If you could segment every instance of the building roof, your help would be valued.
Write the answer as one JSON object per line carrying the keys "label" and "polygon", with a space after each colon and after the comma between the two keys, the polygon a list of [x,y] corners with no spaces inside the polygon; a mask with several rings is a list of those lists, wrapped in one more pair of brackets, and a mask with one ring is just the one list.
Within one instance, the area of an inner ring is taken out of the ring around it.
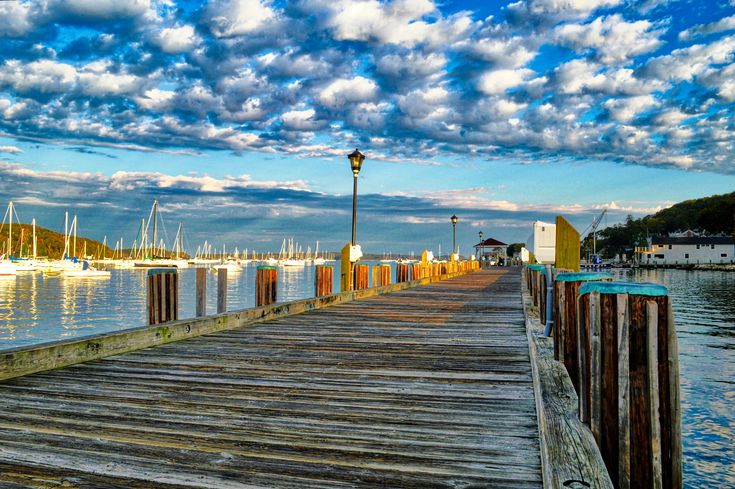
{"label": "building roof", "polygon": [[712,236],[703,237],[699,236],[693,236],[691,237],[656,237],[652,238],[652,244],[657,245],[661,244],[662,245],[698,245],[731,245],[735,244],[735,238],[732,237]]}
{"label": "building roof", "polygon": [[473,246],[476,248],[483,247],[503,247],[508,246],[507,244],[499,241],[492,238],[489,238]]}

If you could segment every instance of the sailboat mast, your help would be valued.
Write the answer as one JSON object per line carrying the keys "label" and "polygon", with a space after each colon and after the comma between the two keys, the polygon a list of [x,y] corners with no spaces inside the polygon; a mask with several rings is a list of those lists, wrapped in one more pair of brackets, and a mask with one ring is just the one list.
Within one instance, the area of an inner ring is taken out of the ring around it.
{"label": "sailboat mast", "polygon": [[69,248],[68,227],[68,211],[65,211],[65,215],[64,236],[65,237],[64,244],[64,251],[62,257],[62,258],[66,258],[68,256]]}
{"label": "sailboat mast", "polygon": [[73,248],[72,250],[73,256],[76,256],[77,228],[77,216],[75,215],[72,222],[73,234]]}
{"label": "sailboat mast", "polygon": [[157,199],[154,199],[153,208],[153,232],[154,256],[156,255],[155,248],[156,246],[157,248],[157,212],[158,204]]}
{"label": "sailboat mast", "polygon": [[37,256],[37,249],[36,228],[36,221],[34,217],[32,220],[32,232],[33,236],[32,237],[33,256],[34,260]]}
{"label": "sailboat mast", "polygon": [[7,258],[9,259],[12,254],[12,226],[13,208],[13,204],[11,200],[9,203],[9,232],[7,242]]}

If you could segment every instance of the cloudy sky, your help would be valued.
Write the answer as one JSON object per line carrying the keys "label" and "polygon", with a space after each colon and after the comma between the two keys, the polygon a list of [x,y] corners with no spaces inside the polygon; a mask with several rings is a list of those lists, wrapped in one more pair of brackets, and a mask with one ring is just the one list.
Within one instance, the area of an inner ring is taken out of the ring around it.
{"label": "cloudy sky", "polygon": [[154,197],[160,199],[169,237],[183,220],[192,249],[205,239],[261,250],[277,248],[285,236],[334,250],[350,238],[351,182],[346,155],[358,146],[367,157],[360,179],[358,240],[369,251],[451,248],[451,214],[457,213],[459,247],[466,252],[480,231],[507,242],[526,239],[533,219],[550,220],[561,212],[582,229],[605,207],[610,209],[605,224],[617,223],[627,214],[644,215],[681,200],[734,190],[735,0],[522,0],[518,1],[396,0],[212,0],[206,3],[147,0],[36,0],[0,2],[0,199],[15,201],[21,218],[58,230],[63,228],[63,210],[79,214],[81,234],[131,242]]}

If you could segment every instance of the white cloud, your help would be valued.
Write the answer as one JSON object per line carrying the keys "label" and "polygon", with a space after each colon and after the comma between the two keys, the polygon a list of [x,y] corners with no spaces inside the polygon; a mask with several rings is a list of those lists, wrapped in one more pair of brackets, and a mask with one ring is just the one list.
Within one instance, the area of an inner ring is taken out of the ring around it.
{"label": "white cloud", "polygon": [[684,41],[698,37],[710,34],[722,32],[730,30],[735,30],[735,14],[718,20],[712,23],[696,25],[679,33],[679,39]]}
{"label": "white cloud", "polygon": [[509,11],[521,20],[530,18],[544,22],[553,22],[559,19],[578,18],[586,18],[593,12],[599,9],[613,7],[622,3],[622,0],[520,0],[508,5]]}
{"label": "white cloud", "polygon": [[271,6],[271,2],[267,0],[210,0],[205,10],[206,21],[212,33],[218,37],[224,37],[243,36],[260,31],[273,23],[276,18],[276,12]]}
{"label": "white cloud", "polygon": [[318,100],[327,107],[333,109],[341,109],[346,105],[351,103],[371,101],[377,95],[378,89],[378,85],[372,80],[361,76],[357,76],[351,79],[337,79],[321,90],[317,96]]}
{"label": "white cloud", "polygon": [[33,23],[31,17],[31,13],[30,4],[12,1],[0,2],[0,37],[19,37],[24,35],[30,31],[33,27]]}
{"label": "white cloud", "polygon": [[104,20],[117,19],[129,17],[139,17],[151,13],[152,7],[150,0],[53,0],[49,5],[51,11],[53,11],[78,18]]}
{"label": "white cloud", "polygon": [[307,110],[290,111],[282,114],[281,118],[285,127],[296,130],[303,131],[309,131],[317,129],[322,125],[319,121],[315,119],[316,111],[313,109],[305,109]]}
{"label": "white cloud", "polygon": [[5,145],[7,146],[0,146],[0,153],[4,153],[17,154],[23,153],[23,151],[19,148],[15,146],[11,146]]}
{"label": "white cloud", "polygon": [[161,188],[184,188],[207,192],[222,193],[234,188],[277,188],[297,190],[309,190],[306,182],[300,180],[290,181],[254,181],[249,175],[231,176],[220,178],[216,178],[206,175],[169,175],[157,172],[135,172],[117,171],[105,182],[110,189],[126,191],[149,186]]}
{"label": "white cloud", "polygon": [[446,18],[440,16],[433,22],[424,19],[428,16],[438,14],[437,8],[432,0],[395,0],[382,3],[376,0],[307,0],[301,3],[304,9],[321,17],[324,24],[333,31],[336,40],[368,41],[412,47],[418,44],[436,45],[450,43],[466,35],[474,24],[467,13],[462,12]]}
{"label": "white cloud", "polygon": [[486,72],[480,76],[477,86],[480,91],[486,94],[493,95],[502,94],[507,90],[522,84],[528,78],[534,73],[531,69],[498,69]]}
{"label": "white cloud", "polygon": [[411,79],[429,77],[433,78],[441,76],[443,70],[448,60],[448,59],[443,53],[430,53],[427,55],[414,50],[404,55],[392,54],[379,57],[376,61],[376,70],[378,73],[392,77],[395,81],[399,82],[406,79]]}
{"label": "white cloud", "polygon": [[529,39],[523,37],[517,36],[507,39],[497,39],[493,37],[488,37],[477,40],[468,41],[466,49],[480,59],[491,62],[498,68],[518,68],[524,66],[536,57],[537,51],[527,46]]}
{"label": "white cloud", "polygon": [[646,20],[641,20],[633,22],[626,22],[620,14],[616,14],[603,17],[599,17],[587,24],[565,24],[555,29],[554,36],[555,40],[562,45],[581,51],[591,48],[595,49],[597,59],[606,64],[615,63],[624,63],[637,56],[654,50],[663,44],[659,37],[663,34],[663,30],[651,30],[654,24]]}
{"label": "white cloud", "polygon": [[158,45],[164,52],[173,54],[191,51],[200,41],[199,37],[196,34],[193,26],[189,25],[184,25],[176,27],[165,28],[157,32],[153,39],[154,43]]}
{"label": "white cloud", "polygon": [[174,91],[155,88],[146,91],[142,96],[135,97],[135,100],[139,107],[147,110],[162,111],[168,108],[171,101],[175,98],[176,94]]}
{"label": "white cloud", "polygon": [[696,77],[716,69],[712,66],[733,61],[733,51],[735,51],[735,36],[728,36],[708,44],[696,44],[686,48],[674,50],[669,54],[650,59],[644,67],[645,74],[664,80],[689,81]]}
{"label": "white cloud", "polygon": [[618,99],[610,99],[603,104],[610,114],[611,118],[622,123],[628,123],[638,114],[646,110],[658,105],[658,101],[650,95],[642,95],[638,96]]}
{"label": "white cloud", "polygon": [[104,72],[110,68],[107,62],[93,62],[79,70],[72,65],[51,60],[43,60],[35,61],[25,64],[17,60],[8,60],[0,71],[0,86],[7,85],[22,93],[36,90],[43,93],[62,93],[71,91],[75,87],[86,95],[97,96],[126,94],[135,92],[145,84],[146,80],[130,74]]}

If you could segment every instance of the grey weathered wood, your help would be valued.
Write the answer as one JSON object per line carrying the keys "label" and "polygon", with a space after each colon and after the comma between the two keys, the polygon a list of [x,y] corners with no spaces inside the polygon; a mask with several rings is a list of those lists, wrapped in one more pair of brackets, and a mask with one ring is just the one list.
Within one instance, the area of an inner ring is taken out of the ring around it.
{"label": "grey weathered wood", "polygon": [[667,339],[668,349],[668,363],[671,418],[671,445],[672,483],[673,489],[680,489],[683,485],[682,465],[683,467],[682,453],[681,418],[680,393],[679,365],[678,342],[675,324],[675,320],[671,301],[669,301],[667,309],[668,321]]}
{"label": "grey weathered wood", "polygon": [[217,286],[217,313],[220,314],[226,312],[227,308],[227,269],[218,269],[217,279],[218,277]]}
{"label": "grey weathered wood", "polygon": [[589,385],[590,403],[590,428],[599,447],[601,440],[601,424],[602,420],[601,409],[602,384],[603,380],[601,345],[600,334],[601,336],[601,304],[599,292],[594,291],[590,295],[589,321],[590,325],[590,381]]}
{"label": "grey weathered wood", "polygon": [[628,294],[617,294],[616,299],[617,321],[617,337],[618,373],[617,377],[618,391],[618,454],[619,459],[618,476],[618,489],[629,489],[631,484],[630,463],[630,412],[629,399],[630,395],[629,372],[629,323],[630,319],[628,305]]}
{"label": "grey weathered wood", "polygon": [[650,431],[649,435],[651,446],[651,460],[653,489],[662,489],[663,485],[662,478],[661,453],[660,419],[659,414],[659,390],[658,367],[658,304],[654,301],[646,301],[647,336],[647,383],[649,403],[649,421]]}
{"label": "grey weathered wood", "polygon": [[558,360],[563,361],[566,357],[565,345],[568,325],[566,324],[567,320],[565,312],[566,310],[566,286],[565,282],[559,282],[557,289],[557,293],[558,315],[553,319],[557,330],[555,333],[558,337],[557,343],[558,347]]}
{"label": "grey weathered wood", "polygon": [[[507,269],[481,272],[419,288],[397,287],[394,294],[379,295],[374,288],[363,292],[371,298],[271,321],[253,327],[232,329],[80,365],[0,382],[0,486],[172,488],[317,487],[482,487],[537,488],[542,484],[533,384],[517,272]],[[234,315],[230,314],[206,318],[213,321]]]}
{"label": "grey weathered wood", "polygon": [[201,317],[206,316],[206,288],[207,274],[205,268],[196,268],[196,295],[195,299],[196,307],[195,306],[196,313],[196,317]]}

